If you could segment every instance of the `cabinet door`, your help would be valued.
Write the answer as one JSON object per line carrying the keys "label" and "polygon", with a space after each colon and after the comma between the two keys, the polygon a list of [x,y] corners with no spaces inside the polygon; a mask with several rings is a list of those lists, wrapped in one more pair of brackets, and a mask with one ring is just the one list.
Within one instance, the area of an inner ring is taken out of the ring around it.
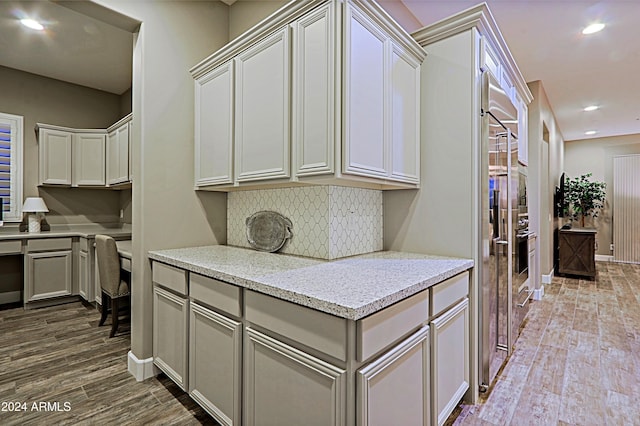
{"label": "cabinet door", "polygon": [[395,43],[390,43],[391,54],[390,73],[390,104],[391,112],[389,149],[390,161],[389,178],[409,183],[419,183],[420,173],[420,87],[420,63]]}
{"label": "cabinet door", "polygon": [[80,251],[78,259],[78,268],[79,290],[79,294],[84,300],[89,300],[89,286],[90,282],[89,277],[89,272],[90,270],[88,260],[88,252],[84,251]]}
{"label": "cabinet door", "polygon": [[245,342],[245,417],[243,421],[247,426],[259,425],[344,425],[346,416],[346,374],[344,370],[319,359],[250,328],[247,328]]}
{"label": "cabinet door", "polygon": [[188,305],[188,299],[178,296],[154,284],[153,323],[153,350],[154,364],[163,371],[177,384],[184,390],[188,391],[187,368],[187,343]]}
{"label": "cabinet door", "polygon": [[40,129],[39,136],[39,170],[40,184],[68,185],[72,185],[72,133],[53,129]]}
{"label": "cabinet door", "polygon": [[195,119],[195,186],[226,184],[233,184],[233,132],[233,61],[229,61],[195,81],[195,96],[196,100]]}
{"label": "cabinet door", "polygon": [[78,133],[73,135],[73,186],[104,186],[106,182],[106,134]]}
{"label": "cabinet door", "polygon": [[61,296],[67,296],[72,294],[72,250],[64,250],[64,251],[33,253],[26,253],[26,289],[25,302],[29,302]]}
{"label": "cabinet door", "polygon": [[121,126],[116,130],[117,134],[118,156],[117,181],[121,183],[128,182],[129,180],[129,123],[127,122]]}
{"label": "cabinet door", "polygon": [[110,132],[107,137],[107,168],[108,176],[107,180],[109,185],[124,183],[129,182],[129,122],[123,124],[116,129]]}
{"label": "cabinet door", "polygon": [[336,133],[336,121],[340,121],[336,114],[336,96],[339,100],[339,87],[335,83],[335,30],[334,3],[329,3],[301,19],[293,24],[294,31],[293,38],[294,47],[293,54],[293,135],[294,167],[297,176],[314,175],[334,172],[334,150],[335,140],[342,140]]}
{"label": "cabinet door", "polygon": [[235,145],[235,155],[236,161],[235,174],[237,182],[290,177],[289,106],[290,93],[289,68],[289,28],[286,27],[256,44],[236,57]]}
{"label": "cabinet door", "polygon": [[468,298],[431,322],[432,343],[432,375],[431,380],[432,388],[431,392],[432,398],[432,424],[442,425],[454,409],[469,387],[469,311]]}
{"label": "cabinet door", "polygon": [[117,129],[110,132],[107,137],[107,182],[109,185],[118,184],[119,166],[118,162],[119,160],[119,151],[118,136]]}
{"label": "cabinet door", "polygon": [[387,61],[386,36],[371,20],[356,9],[347,2],[345,45],[345,91],[344,102],[345,106],[344,153],[343,172],[374,177],[383,177],[387,176],[385,121],[387,112],[385,106],[385,90],[387,82],[385,74],[385,65]]}
{"label": "cabinet door", "polygon": [[190,305],[189,344],[189,394],[197,402],[222,425],[239,425],[241,408],[241,361],[242,323],[219,314],[192,301]]}
{"label": "cabinet door", "polygon": [[373,362],[357,371],[358,419],[358,424],[363,426],[382,425],[428,425],[430,421],[429,374],[429,326],[424,326],[420,330]]}

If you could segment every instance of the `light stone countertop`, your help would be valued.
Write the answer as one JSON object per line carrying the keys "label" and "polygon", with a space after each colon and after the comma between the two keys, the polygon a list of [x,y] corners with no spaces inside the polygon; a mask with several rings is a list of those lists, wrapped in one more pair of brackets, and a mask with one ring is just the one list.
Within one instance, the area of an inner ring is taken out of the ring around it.
{"label": "light stone countertop", "polygon": [[20,232],[17,226],[6,226],[0,227],[0,240],[13,240],[18,239],[41,238],[72,237],[93,238],[97,234],[102,234],[109,235],[115,238],[122,238],[131,237],[132,230],[130,224],[99,224],[62,225],[51,224],[51,231],[43,231],[38,233]]}
{"label": "light stone countertop", "polygon": [[474,266],[473,260],[399,252],[384,251],[329,261],[255,251],[236,247],[218,245],[210,246],[152,251],[147,254],[151,259],[298,304],[351,320],[357,320],[380,310]]}

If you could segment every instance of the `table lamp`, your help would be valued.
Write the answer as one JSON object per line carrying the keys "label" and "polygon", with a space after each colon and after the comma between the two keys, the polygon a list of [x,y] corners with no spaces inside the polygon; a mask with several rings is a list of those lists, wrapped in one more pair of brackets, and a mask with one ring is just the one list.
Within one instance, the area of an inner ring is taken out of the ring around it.
{"label": "table lamp", "polygon": [[22,211],[25,213],[29,213],[28,218],[28,233],[36,233],[40,232],[41,228],[40,223],[41,219],[44,215],[43,213],[49,211],[43,199],[39,197],[27,197],[25,200]]}

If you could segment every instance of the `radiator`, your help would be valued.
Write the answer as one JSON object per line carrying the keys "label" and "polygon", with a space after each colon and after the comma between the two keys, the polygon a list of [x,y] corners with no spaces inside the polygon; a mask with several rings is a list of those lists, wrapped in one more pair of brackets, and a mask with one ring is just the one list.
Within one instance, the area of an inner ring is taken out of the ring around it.
{"label": "radiator", "polygon": [[613,260],[619,262],[640,263],[640,155],[614,156],[613,161],[613,241],[614,245]]}

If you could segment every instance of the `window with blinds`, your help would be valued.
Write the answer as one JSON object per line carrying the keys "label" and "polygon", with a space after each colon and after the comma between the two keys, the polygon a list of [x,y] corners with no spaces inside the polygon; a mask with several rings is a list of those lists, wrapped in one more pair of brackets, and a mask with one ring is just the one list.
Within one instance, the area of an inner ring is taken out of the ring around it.
{"label": "window with blinds", "polygon": [[0,113],[0,193],[2,216],[0,216],[0,221],[9,222],[20,222],[22,219],[21,211],[22,203],[22,156],[23,134],[23,117],[15,115]]}

